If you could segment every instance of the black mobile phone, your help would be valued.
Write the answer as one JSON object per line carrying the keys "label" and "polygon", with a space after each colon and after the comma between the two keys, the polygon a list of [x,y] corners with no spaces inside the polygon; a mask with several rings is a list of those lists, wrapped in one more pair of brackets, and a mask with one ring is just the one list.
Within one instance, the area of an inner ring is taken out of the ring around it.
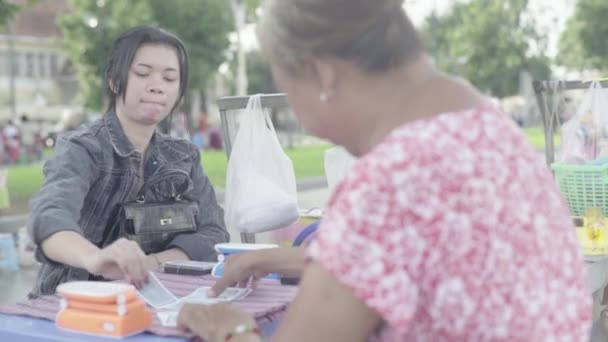
{"label": "black mobile phone", "polygon": [[285,277],[281,277],[280,282],[283,285],[299,285],[300,279],[300,278]]}
{"label": "black mobile phone", "polygon": [[196,276],[210,274],[212,269],[218,263],[214,262],[208,262],[194,261],[188,260],[186,261],[175,261],[167,262],[163,264],[163,271],[164,273],[184,275],[189,275]]}

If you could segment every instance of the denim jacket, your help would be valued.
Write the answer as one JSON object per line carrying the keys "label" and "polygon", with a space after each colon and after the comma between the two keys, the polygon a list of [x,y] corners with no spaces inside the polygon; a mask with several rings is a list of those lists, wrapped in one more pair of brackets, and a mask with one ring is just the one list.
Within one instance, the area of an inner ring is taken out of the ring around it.
{"label": "denim jacket", "polygon": [[[173,237],[166,243],[166,249],[179,248],[193,260],[210,261],[217,260],[213,245],[230,240],[223,219],[223,210],[217,203],[213,187],[204,173],[200,163],[200,153],[194,145],[187,141],[155,132],[145,155],[143,166],[143,178],[140,172],[141,156],[127,138],[115,113],[111,112],[89,126],[84,126],[61,137],[57,142],[54,155],[44,165],[45,182],[37,196],[31,201],[31,212],[28,227],[33,240],[37,247],[36,256],[43,264],[30,297],[54,293],[56,286],[64,281],[87,280],[90,276],[87,271],[57,263],[47,258],[39,247],[43,240],[60,231],[74,231],[101,248],[118,214],[120,204],[134,200],[143,182],[156,172],[172,168],[182,169],[190,175],[189,186],[183,198],[198,203],[200,214],[197,221],[197,232],[183,233]],[[171,191],[162,187],[176,188],[171,179],[152,191],[158,197]]]}

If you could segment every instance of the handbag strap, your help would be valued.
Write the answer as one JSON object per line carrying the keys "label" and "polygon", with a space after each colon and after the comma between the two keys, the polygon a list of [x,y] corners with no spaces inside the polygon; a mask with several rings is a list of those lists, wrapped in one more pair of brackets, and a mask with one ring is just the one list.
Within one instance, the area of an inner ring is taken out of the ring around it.
{"label": "handbag strap", "polygon": [[[187,181],[190,175],[186,171],[179,169],[170,169],[165,171],[161,170],[160,172],[154,174],[146,181],[144,183],[138,193],[136,198],[137,202],[144,203],[145,201],[145,195],[150,188],[170,176],[184,176]],[[175,200],[179,200],[183,194],[184,191],[173,194]]]}

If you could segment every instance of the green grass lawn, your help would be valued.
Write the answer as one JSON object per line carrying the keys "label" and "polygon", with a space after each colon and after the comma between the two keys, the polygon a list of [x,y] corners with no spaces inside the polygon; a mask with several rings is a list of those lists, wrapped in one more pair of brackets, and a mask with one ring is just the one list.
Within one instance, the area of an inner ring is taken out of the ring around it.
{"label": "green grass lawn", "polygon": [[32,164],[34,165],[14,166],[9,167],[8,178],[8,186],[11,203],[11,208],[7,212],[24,212],[27,208],[27,204],[29,200],[39,189],[43,182],[42,165],[40,164]]}
{"label": "green grass lawn", "polygon": [[[2,213],[18,213],[27,211],[27,204],[29,200],[39,189],[43,181],[42,164],[34,164],[23,166],[13,166],[9,167],[8,185],[11,199],[12,208]],[[330,145],[310,145],[286,150],[286,152],[293,162],[296,176],[299,179],[314,177],[320,177],[324,175],[323,163],[324,151],[330,147]],[[223,188],[225,184],[225,180],[227,161],[224,151],[204,151],[202,154],[202,164],[205,172],[210,179],[213,185],[217,188]],[[544,137],[542,127],[531,127],[523,129],[532,145],[539,149],[544,149]],[[559,142],[559,138],[556,134],[556,147]]]}
{"label": "green grass lawn", "polygon": [[[528,138],[529,142],[536,148],[540,150],[544,150],[545,144],[544,135],[544,131],[542,126],[538,126],[536,127],[527,127],[523,129],[524,132]],[[554,146],[558,146],[560,142],[560,137],[557,133],[554,136]]]}
{"label": "green grass lawn", "polygon": [[[325,150],[331,147],[330,145],[313,145],[311,146],[300,147],[286,150],[287,155],[290,157],[294,165],[294,171],[297,179],[302,179],[307,178],[324,176],[323,160]],[[225,184],[225,180],[227,164],[227,159],[224,151],[204,151],[202,154],[202,164],[205,172],[215,187],[223,188]]]}
{"label": "green grass lawn", "polygon": [[[18,166],[13,166],[9,167],[8,184],[12,208],[3,213],[8,214],[26,212],[28,203],[30,199],[39,189],[43,182],[42,164],[37,164]],[[324,175],[323,163],[324,151],[332,146],[329,145],[313,145],[291,149],[287,149],[286,152],[293,162],[296,176],[299,179],[314,177],[320,177]],[[202,153],[202,164],[205,172],[210,179],[213,185],[217,188],[223,188],[225,184],[225,179],[227,163],[227,159],[224,151],[213,151],[209,150]]]}

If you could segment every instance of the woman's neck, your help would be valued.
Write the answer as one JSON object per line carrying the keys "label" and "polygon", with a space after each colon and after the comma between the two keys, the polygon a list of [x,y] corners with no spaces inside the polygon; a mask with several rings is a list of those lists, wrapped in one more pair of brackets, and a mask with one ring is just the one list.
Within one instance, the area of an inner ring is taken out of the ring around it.
{"label": "woman's neck", "polygon": [[361,89],[360,96],[351,97],[359,100],[357,104],[359,116],[355,129],[356,134],[350,134],[352,142],[343,145],[353,154],[360,156],[370,151],[384,139],[392,130],[409,122],[430,118],[442,113],[459,111],[481,105],[486,98],[466,83],[437,71],[426,57],[421,57],[419,60],[402,68],[378,77],[370,82],[363,82],[365,89]]}
{"label": "woman's neck", "polygon": [[137,152],[144,156],[153,135],[157,126],[145,126],[131,120],[125,115],[118,110],[117,109],[116,113],[121,125],[123,131]]}

